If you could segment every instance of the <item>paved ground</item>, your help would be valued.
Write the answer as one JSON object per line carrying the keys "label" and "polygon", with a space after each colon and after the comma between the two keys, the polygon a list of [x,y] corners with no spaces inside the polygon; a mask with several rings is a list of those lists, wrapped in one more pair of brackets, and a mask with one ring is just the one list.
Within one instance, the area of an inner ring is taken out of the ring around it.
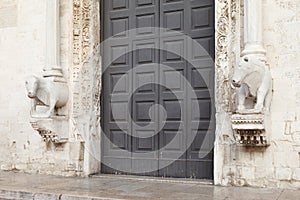
{"label": "paved ground", "polygon": [[158,199],[177,200],[181,199],[186,200],[300,200],[300,190],[264,189],[250,188],[218,187],[209,185],[209,182],[191,181],[187,181],[175,179],[163,179],[152,178],[145,180],[140,177],[108,176],[100,176],[89,178],[69,178],[40,175],[33,175],[9,172],[0,172],[0,199],[24,199],[45,200],[49,199],[62,200],[84,200],[101,199],[106,200],[125,199],[136,200],[145,199],[149,200]]}

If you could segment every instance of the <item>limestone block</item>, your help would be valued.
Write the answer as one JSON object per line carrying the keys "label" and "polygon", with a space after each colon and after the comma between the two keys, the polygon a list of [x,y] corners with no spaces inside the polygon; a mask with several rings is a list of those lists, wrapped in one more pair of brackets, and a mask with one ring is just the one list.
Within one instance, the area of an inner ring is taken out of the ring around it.
{"label": "limestone block", "polygon": [[294,171],[293,175],[293,179],[299,181],[300,181],[300,168],[296,168]]}
{"label": "limestone block", "polygon": [[34,193],[34,198],[32,199],[37,200],[56,200],[61,198],[61,195],[57,194],[50,194],[36,193],[35,195]]}
{"label": "limestone block", "polygon": [[26,163],[17,163],[19,164],[15,164],[17,165],[15,166],[17,170],[26,170],[28,167]]}
{"label": "limestone block", "polygon": [[284,155],[288,153],[288,152],[292,152],[294,151],[293,148],[292,144],[294,144],[290,141],[289,140],[287,136],[285,139],[279,140],[273,142],[274,146],[273,148],[274,156],[278,156],[274,154],[278,154],[276,153],[281,152],[283,153],[280,155]]}
{"label": "limestone block", "polygon": [[12,168],[12,164],[7,161],[6,162],[5,164],[1,164],[0,169],[0,170],[7,171],[12,170],[13,166]]}
{"label": "limestone block", "polygon": [[273,117],[274,119],[275,120],[271,119],[271,121],[272,121],[270,137],[271,140],[285,140],[289,138],[291,138],[284,134],[285,130],[285,124],[282,120],[278,120],[278,118],[275,118],[274,117],[272,113],[272,119]]}
{"label": "limestone block", "polygon": [[255,168],[253,167],[242,167],[241,170],[241,177],[247,179],[254,179],[255,177]]}
{"label": "limestone block", "polygon": [[289,168],[276,168],[276,178],[279,180],[287,180],[285,181],[291,180],[292,172],[293,171]]}
{"label": "limestone block", "polygon": [[300,145],[300,130],[296,131],[298,132],[291,132],[293,133],[292,136],[293,142],[294,142],[299,145]]}
{"label": "limestone block", "polygon": [[9,6],[4,7],[0,5],[0,29],[2,28],[13,27],[17,26],[18,13],[17,10],[18,9],[15,1],[12,1],[16,4],[7,5]]}
{"label": "limestone block", "polygon": [[69,154],[70,160],[80,161],[84,159],[84,143],[82,142],[69,142]]}
{"label": "limestone block", "polygon": [[277,167],[298,167],[299,165],[299,157],[297,152],[291,152],[285,151],[287,152],[274,152],[274,166]]}
{"label": "limestone block", "polygon": [[274,172],[274,168],[259,167],[255,167],[255,179],[274,179],[275,174]]}

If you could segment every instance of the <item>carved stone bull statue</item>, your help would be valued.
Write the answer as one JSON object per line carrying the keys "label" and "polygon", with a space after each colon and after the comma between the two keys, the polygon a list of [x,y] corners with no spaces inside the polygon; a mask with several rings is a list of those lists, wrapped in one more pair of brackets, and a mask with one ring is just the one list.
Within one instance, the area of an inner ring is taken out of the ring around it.
{"label": "carved stone bull statue", "polygon": [[[26,78],[26,80],[25,85],[28,93],[27,94],[29,98],[33,99],[33,103],[31,109],[31,116],[35,118],[48,118],[55,115],[55,109],[63,107],[67,103],[68,99],[68,88],[65,82],[55,82],[53,78],[49,77],[50,78],[41,78],[34,76],[30,76]],[[37,111],[37,105],[47,107],[46,111],[38,112]]]}
{"label": "carved stone bull statue", "polygon": [[[238,104],[238,112],[248,112],[246,111],[253,112],[258,112],[269,111],[272,95],[272,79],[271,74],[266,63],[264,56],[254,55],[247,55],[242,57],[239,63],[235,68],[232,80],[232,85],[237,88]],[[254,108],[246,107],[245,102],[246,98],[252,98],[253,102]]]}

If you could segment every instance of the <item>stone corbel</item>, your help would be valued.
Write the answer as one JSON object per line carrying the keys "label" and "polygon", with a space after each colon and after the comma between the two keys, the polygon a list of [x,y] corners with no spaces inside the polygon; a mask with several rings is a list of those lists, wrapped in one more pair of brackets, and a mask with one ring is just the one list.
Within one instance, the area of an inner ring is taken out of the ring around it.
{"label": "stone corbel", "polygon": [[43,77],[32,76],[28,76],[25,83],[28,97],[32,99],[32,103],[30,115],[31,115],[31,124],[34,130],[38,131],[44,140],[44,141],[56,143],[63,143],[68,141],[68,119],[67,114],[60,109],[67,105],[69,96],[68,91],[69,91],[67,82],[63,75],[63,71],[59,64],[60,64],[59,53],[60,46],[59,15],[59,0],[46,0],[46,16],[47,14],[46,23],[47,26],[46,31],[46,65],[43,70]]}
{"label": "stone corbel", "polygon": [[232,85],[236,88],[238,104],[236,112],[232,116],[232,126],[237,143],[244,146],[268,146],[267,134],[269,131],[269,110],[272,97],[272,77],[267,63],[266,52],[263,45],[262,0],[245,0],[245,16],[244,49],[241,53],[241,57],[239,63],[235,67],[232,81]]}

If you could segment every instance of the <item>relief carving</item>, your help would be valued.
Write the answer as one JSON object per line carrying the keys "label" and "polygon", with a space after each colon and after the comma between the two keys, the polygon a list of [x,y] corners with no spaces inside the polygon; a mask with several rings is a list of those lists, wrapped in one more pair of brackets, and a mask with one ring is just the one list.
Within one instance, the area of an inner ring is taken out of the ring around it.
{"label": "relief carving", "polygon": [[38,132],[45,142],[50,142],[55,144],[64,143],[68,142],[69,136],[68,123],[68,119],[65,117],[61,117],[57,116],[55,117],[47,118],[43,119],[37,118],[32,118],[31,120],[31,124],[34,130]]}
{"label": "relief carving", "polygon": [[[100,39],[100,31],[99,2],[91,0],[73,0],[73,67],[72,71],[73,75],[73,110],[72,117],[73,125],[82,138],[90,140],[92,138],[85,138],[85,136],[89,136],[89,134],[96,135],[101,132],[99,130],[100,122],[100,100],[101,80],[101,76]],[[88,131],[86,127],[90,127]]]}
{"label": "relief carving", "polygon": [[244,49],[241,53],[242,57],[240,58],[239,63],[235,66],[231,84],[236,88],[236,94],[238,102],[236,113],[232,115],[231,122],[237,143],[246,146],[268,146],[267,134],[269,130],[269,112],[272,96],[272,77],[268,65],[267,66],[266,52],[263,46],[263,41],[262,32],[263,28],[262,17],[262,0],[246,0],[244,10],[245,17],[244,18]]}
{"label": "relief carving", "polygon": [[[42,78],[34,76],[29,76],[26,80],[25,84],[28,94],[27,92],[28,97],[32,99],[31,117],[36,118],[48,118],[57,115],[57,109],[58,109],[66,105],[68,101],[68,87],[65,81],[55,81],[55,77],[44,77]],[[40,109],[37,108],[40,107]]]}
{"label": "relief carving", "polygon": [[68,87],[67,83],[63,77],[61,67],[53,67],[45,69],[43,77],[31,76],[28,77],[25,82],[28,97],[32,99],[31,116],[31,124],[34,130],[38,131],[41,136],[45,142],[60,143],[64,143],[68,141],[68,130],[66,130],[68,126],[68,117],[65,115],[58,112],[57,110],[67,105],[68,100],[69,96],[68,91]]}
{"label": "relief carving", "polygon": [[272,95],[271,90],[272,81],[271,74],[266,63],[264,56],[256,55],[244,55],[240,60],[239,64],[235,68],[233,76],[232,81],[233,86],[237,88],[238,105],[237,112],[240,113],[252,112],[257,113],[261,113],[264,111],[269,111],[270,104]]}
{"label": "relief carving", "polygon": [[215,61],[216,63],[216,80],[215,84],[216,90],[216,97],[217,125],[216,134],[220,137],[215,141],[225,144],[231,144],[235,142],[233,133],[231,131],[230,114],[233,108],[234,102],[232,99],[233,94],[233,90],[231,86],[231,76],[233,69],[233,65],[235,58],[235,54],[233,50],[236,42],[235,37],[237,29],[237,22],[239,14],[239,0],[217,0],[216,3],[216,57]]}
{"label": "relief carving", "polygon": [[64,143],[68,141],[69,135],[68,127],[69,123],[68,113],[68,109],[64,108],[67,105],[69,97],[69,90],[67,82],[63,75],[63,70],[60,64],[60,25],[59,21],[60,17],[59,10],[60,4],[59,0],[55,0],[51,1],[46,1],[46,17],[47,15],[46,24],[46,47],[45,51],[46,65],[43,71],[43,77],[31,76],[27,77],[25,84],[27,91],[27,96],[32,99],[31,113],[30,111],[31,119],[31,124],[34,130],[38,131],[40,135],[46,142],[59,143]]}
{"label": "relief carving", "polygon": [[236,139],[238,145],[249,146],[268,146],[268,145],[265,133],[265,127],[267,126],[266,122],[266,118],[265,115],[261,114],[234,114],[232,117],[232,128],[233,128]]}

